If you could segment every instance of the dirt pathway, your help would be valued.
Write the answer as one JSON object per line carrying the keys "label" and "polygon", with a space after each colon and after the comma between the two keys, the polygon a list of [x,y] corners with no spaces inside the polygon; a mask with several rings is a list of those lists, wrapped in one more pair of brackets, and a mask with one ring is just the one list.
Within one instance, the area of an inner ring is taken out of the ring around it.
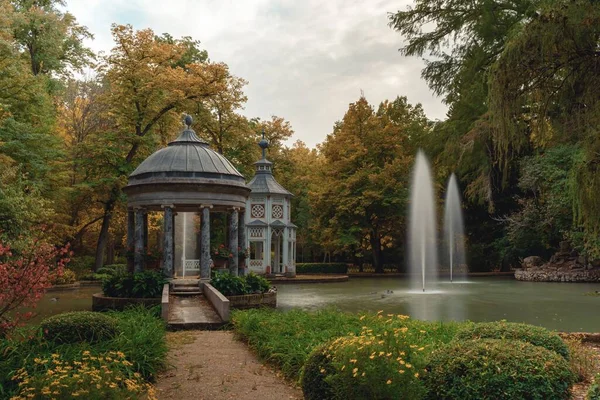
{"label": "dirt pathway", "polygon": [[169,362],[172,366],[159,376],[156,386],[159,399],[195,400],[244,399],[278,400],[303,398],[301,390],[291,385],[276,373],[258,361],[257,357],[242,343],[234,339],[233,333],[224,331],[183,331],[167,333],[167,340],[170,347]]}

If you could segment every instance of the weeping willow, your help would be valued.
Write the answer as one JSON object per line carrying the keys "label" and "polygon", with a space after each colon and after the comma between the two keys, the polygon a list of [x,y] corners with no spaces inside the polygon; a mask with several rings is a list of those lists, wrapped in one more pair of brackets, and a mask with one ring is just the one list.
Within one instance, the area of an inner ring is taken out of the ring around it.
{"label": "weeping willow", "polygon": [[579,143],[583,150],[583,158],[574,164],[573,180],[575,223],[581,225],[590,239],[600,232],[600,16],[600,3],[595,1],[575,0],[560,0],[542,4],[536,14],[516,28],[500,56],[490,71],[489,80],[489,103],[492,126],[491,132],[499,158],[506,163],[514,153],[526,148],[541,149],[564,143]]}

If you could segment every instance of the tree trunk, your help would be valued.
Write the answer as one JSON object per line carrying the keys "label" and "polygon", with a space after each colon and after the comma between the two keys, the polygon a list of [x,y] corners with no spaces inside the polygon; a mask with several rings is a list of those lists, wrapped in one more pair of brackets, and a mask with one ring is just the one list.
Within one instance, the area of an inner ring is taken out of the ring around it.
{"label": "tree trunk", "polygon": [[372,250],[373,265],[376,273],[384,273],[383,267],[383,263],[381,251],[381,241],[377,229],[373,227],[370,237],[370,242]]}
{"label": "tree trunk", "polygon": [[104,260],[104,255],[106,248],[108,240],[108,233],[113,210],[118,197],[119,190],[117,188],[113,188],[109,199],[105,204],[104,210],[104,214],[102,220],[102,225],[98,239],[95,258],[94,271],[103,266]]}

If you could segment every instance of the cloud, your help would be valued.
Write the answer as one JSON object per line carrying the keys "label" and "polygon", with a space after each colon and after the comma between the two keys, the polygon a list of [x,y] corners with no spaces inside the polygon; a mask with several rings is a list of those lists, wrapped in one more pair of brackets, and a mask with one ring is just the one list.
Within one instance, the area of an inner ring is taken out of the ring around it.
{"label": "cloud", "polygon": [[164,1],[144,0],[68,0],[67,9],[96,36],[90,45],[95,51],[111,51],[110,23],[131,23],[136,29],[151,28],[157,33],[167,32],[177,37],[186,35],[201,40],[211,59],[227,63],[234,74],[250,81],[246,91],[248,99],[244,114],[250,117],[268,118],[272,115],[278,115],[290,121],[296,133],[292,141],[299,139],[312,146],[322,141],[332,129],[334,122],[342,118],[349,104],[357,100],[362,90],[371,104],[406,95],[411,103],[421,102],[430,119],[443,119],[447,109],[431,92],[419,74],[425,63],[420,59],[401,56],[397,51],[402,45],[402,37],[387,26],[387,13],[405,8],[411,1],[328,0],[283,1],[271,0],[218,1],[170,0],[168,7]]}

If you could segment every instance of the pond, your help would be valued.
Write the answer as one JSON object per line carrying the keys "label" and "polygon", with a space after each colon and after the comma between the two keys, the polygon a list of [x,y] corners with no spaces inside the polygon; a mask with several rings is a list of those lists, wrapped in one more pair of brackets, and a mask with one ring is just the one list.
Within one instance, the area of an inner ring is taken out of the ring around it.
{"label": "pond", "polygon": [[370,278],[352,279],[344,283],[282,285],[278,285],[278,307],[285,310],[295,307],[310,310],[331,306],[348,312],[367,311],[400,314],[407,314],[416,319],[431,320],[470,320],[479,322],[505,319],[514,322],[523,322],[561,331],[600,332],[600,296],[590,296],[585,293],[600,291],[600,283],[559,283],[521,282],[511,278],[491,277],[473,279],[465,283],[439,283],[433,292],[411,291],[408,279],[396,278]]}
{"label": "pond", "polygon": [[[320,284],[287,284],[278,286],[278,309],[287,310],[295,307],[310,310],[332,306],[349,312],[382,310],[386,313],[407,314],[414,318],[428,320],[454,320],[491,321],[504,319],[515,322],[522,322],[543,326],[550,329],[562,331],[600,332],[600,296],[590,296],[585,293],[600,291],[600,283],[558,283],[522,282],[509,278],[487,277],[483,278],[472,278],[468,283],[439,283],[433,292],[411,291],[408,280],[401,278],[368,278],[352,279],[347,282]],[[91,310],[91,295],[102,290],[98,287],[84,287],[74,290],[48,292],[40,302],[36,310],[39,314],[33,322],[39,322],[43,317],[71,310]]]}

